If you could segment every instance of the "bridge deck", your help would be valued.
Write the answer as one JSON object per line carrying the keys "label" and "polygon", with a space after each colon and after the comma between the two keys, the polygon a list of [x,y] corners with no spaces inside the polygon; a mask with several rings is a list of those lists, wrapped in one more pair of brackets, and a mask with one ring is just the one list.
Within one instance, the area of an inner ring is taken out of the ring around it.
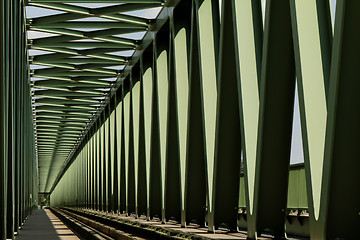
{"label": "bridge deck", "polygon": [[78,240],[79,238],[48,209],[39,209],[41,210],[36,210],[30,215],[28,220],[24,223],[23,227],[16,238],[16,240],[37,240],[41,239],[52,240]]}
{"label": "bridge deck", "polygon": [[[119,215],[106,212],[97,211],[86,209],[82,209],[86,211],[100,214],[118,218],[133,222],[137,222],[142,224],[151,225],[151,226],[163,228],[198,236],[204,237],[204,239],[211,239],[234,240],[247,239],[246,231],[236,232],[231,233],[227,231],[223,230],[217,230],[215,234],[213,233],[209,233],[207,228],[204,227],[188,226],[186,228],[182,228],[180,224],[175,222],[168,222],[164,224],[160,221],[154,220],[147,221],[145,217],[143,218],[135,218],[135,216],[127,216],[124,214]],[[304,240],[309,238],[288,236],[288,240]],[[273,239],[272,236],[263,235],[257,238],[260,240]]]}

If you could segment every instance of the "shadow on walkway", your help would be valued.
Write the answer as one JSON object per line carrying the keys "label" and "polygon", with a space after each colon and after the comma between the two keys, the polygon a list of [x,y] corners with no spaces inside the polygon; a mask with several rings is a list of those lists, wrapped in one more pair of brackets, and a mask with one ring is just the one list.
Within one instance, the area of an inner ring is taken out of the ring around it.
{"label": "shadow on walkway", "polygon": [[25,222],[23,227],[16,238],[16,240],[76,240],[80,239],[48,209],[40,209],[34,211],[32,215],[30,215],[28,220]]}

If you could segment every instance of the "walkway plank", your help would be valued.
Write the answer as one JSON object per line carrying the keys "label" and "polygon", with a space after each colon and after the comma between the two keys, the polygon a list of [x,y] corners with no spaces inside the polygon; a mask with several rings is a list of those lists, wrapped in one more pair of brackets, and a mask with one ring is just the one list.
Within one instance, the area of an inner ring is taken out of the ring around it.
{"label": "walkway plank", "polygon": [[48,209],[42,209],[38,210],[35,210],[32,215],[30,215],[28,220],[24,224],[23,228],[20,230],[19,234],[16,238],[16,240],[38,240],[42,239],[51,240],[78,240],[79,238],[60,220]]}

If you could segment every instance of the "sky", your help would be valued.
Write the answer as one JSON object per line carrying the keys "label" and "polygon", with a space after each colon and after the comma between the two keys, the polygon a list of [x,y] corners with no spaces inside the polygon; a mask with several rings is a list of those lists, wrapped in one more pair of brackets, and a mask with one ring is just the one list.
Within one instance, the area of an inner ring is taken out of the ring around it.
{"label": "sky", "polygon": [[[290,162],[291,164],[302,163],[304,160],[302,143],[301,136],[301,130],[300,117],[298,95],[297,87],[296,86],[295,99],[293,121],[293,127],[292,144]],[[32,18],[62,13],[64,13],[60,11],[50,10],[42,8],[34,7],[31,6],[26,8],[26,14],[28,18]],[[131,15],[138,16],[144,16],[148,18],[155,18],[160,10],[160,8],[155,8],[157,9],[145,10],[131,12]],[[31,39],[42,37],[51,36],[56,36],[52,34],[30,31],[28,33],[28,38]],[[95,3],[82,3],[84,4],[79,3],[78,6],[90,7],[91,8],[105,6],[110,6],[113,4]],[[135,34],[130,34],[126,37],[141,39],[144,33],[137,33]],[[335,16],[335,10],[336,0],[331,0],[331,6],[332,16]],[[44,52],[36,50],[32,50],[31,55],[43,54],[47,52]],[[100,20],[105,21],[104,19],[94,18],[88,18],[87,21],[98,21]],[[263,16],[265,13],[265,8],[266,0],[262,0],[263,12]],[[44,67],[36,66],[32,66],[32,69],[38,69]],[[128,54],[129,55],[133,54],[130,51]],[[123,52],[117,54],[125,54]],[[81,30],[87,30],[85,29],[78,29]],[[221,3],[222,0],[220,0],[220,5]]]}

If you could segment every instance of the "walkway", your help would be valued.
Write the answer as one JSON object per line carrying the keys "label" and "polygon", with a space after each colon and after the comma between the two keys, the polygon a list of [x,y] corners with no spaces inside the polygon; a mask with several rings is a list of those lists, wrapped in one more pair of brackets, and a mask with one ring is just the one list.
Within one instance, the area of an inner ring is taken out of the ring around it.
{"label": "walkway", "polygon": [[35,210],[32,215],[30,215],[28,220],[24,224],[24,225],[19,234],[16,238],[16,240],[38,240],[42,239],[51,240],[78,240],[79,238],[61,221],[48,209],[41,209],[39,210]]}

